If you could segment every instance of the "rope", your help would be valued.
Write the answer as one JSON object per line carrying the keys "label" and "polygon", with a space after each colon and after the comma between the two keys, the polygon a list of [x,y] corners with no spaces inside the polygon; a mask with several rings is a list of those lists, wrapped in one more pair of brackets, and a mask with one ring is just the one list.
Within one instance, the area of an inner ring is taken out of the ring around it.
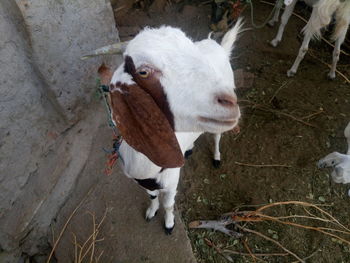
{"label": "rope", "polygon": [[252,0],[246,0],[246,2],[250,5],[251,15],[251,23],[254,28],[259,29],[263,28],[269,21],[272,18],[273,14],[277,8],[281,8],[283,4],[283,0],[278,0],[275,5],[268,17],[261,25],[256,25],[254,21],[254,9],[253,5]]}
{"label": "rope", "polygon": [[112,113],[109,105],[108,102],[106,93],[110,92],[109,91],[109,87],[105,85],[99,85],[98,87],[98,91],[99,91],[103,99],[104,104],[106,109],[108,122],[109,127],[112,129],[115,136],[118,136],[117,129],[116,131],[116,126],[113,120],[111,115]]}
{"label": "rope", "polygon": [[105,107],[107,115],[108,122],[108,126],[112,129],[114,134],[113,143],[113,150],[109,151],[103,150],[110,153],[107,158],[105,171],[104,171],[106,175],[110,175],[112,173],[114,166],[116,163],[119,158],[124,164],[124,161],[122,157],[119,152],[119,148],[121,144],[123,139],[121,135],[120,137],[117,132],[116,126],[112,118],[112,112],[109,103],[108,104],[107,94],[105,94],[109,92],[109,87],[106,85],[102,85],[100,84],[100,80],[98,80],[98,91],[102,97]]}

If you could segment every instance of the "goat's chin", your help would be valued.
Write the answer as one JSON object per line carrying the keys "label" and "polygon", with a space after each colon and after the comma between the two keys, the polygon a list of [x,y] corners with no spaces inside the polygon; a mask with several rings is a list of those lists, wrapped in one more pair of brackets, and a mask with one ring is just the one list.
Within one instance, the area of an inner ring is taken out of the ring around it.
{"label": "goat's chin", "polygon": [[234,129],[238,124],[238,119],[233,119],[221,120],[208,118],[204,117],[200,117],[199,120],[199,122],[202,128],[205,132],[216,133],[221,133]]}

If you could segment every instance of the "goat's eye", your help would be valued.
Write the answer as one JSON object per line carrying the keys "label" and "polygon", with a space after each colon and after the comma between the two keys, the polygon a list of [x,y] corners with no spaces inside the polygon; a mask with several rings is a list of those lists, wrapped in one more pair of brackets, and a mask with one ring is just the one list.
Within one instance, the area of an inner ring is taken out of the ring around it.
{"label": "goat's eye", "polygon": [[143,70],[139,71],[138,72],[139,76],[143,78],[147,78],[149,75],[149,71]]}

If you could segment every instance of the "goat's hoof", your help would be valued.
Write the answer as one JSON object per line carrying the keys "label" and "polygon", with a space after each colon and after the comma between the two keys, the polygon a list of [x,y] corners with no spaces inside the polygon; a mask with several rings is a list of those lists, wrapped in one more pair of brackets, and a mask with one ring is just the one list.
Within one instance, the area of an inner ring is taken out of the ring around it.
{"label": "goat's hoof", "polygon": [[275,23],[275,21],[274,20],[270,20],[267,24],[268,26],[273,27]]}
{"label": "goat's hoof", "polygon": [[187,150],[184,155],[185,159],[187,159],[191,156],[193,152],[191,148],[190,150]]}
{"label": "goat's hoof", "polygon": [[288,70],[287,73],[288,78],[289,77],[293,77],[296,73],[296,72],[292,70]]}
{"label": "goat's hoof", "polygon": [[167,235],[171,235],[173,231],[175,224],[173,226],[169,228],[164,225],[165,234]]}
{"label": "goat's hoof", "polygon": [[219,168],[221,166],[221,162],[222,161],[218,160],[213,159],[213,163],[212,161],[214,168]]}
{"label": "goat's hoof", "polygon": [[277,39],[273,39],[270,43],[273,47],[277,47],[277,46],[279,42]]}
{"label": "goat's hoof", "polygon": [[335,73],[329,73],[327,76],[329,80],[334,80],[336,76]]}
{"label": "goat's hoof", "polygon": [[147,210],[145,219],[146,219],[147,222],[149,222],[157,215],[158,211],[159,210],[155,211],[153,215],[152,214],[151,212]]}

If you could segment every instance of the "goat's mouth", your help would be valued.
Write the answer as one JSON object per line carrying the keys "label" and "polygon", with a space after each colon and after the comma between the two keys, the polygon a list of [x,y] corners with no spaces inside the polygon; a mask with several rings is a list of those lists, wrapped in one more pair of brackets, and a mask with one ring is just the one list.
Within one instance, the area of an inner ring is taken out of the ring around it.
{"label": "goat's mouth", "polygon": [[215,124],[221,126],[226,126],[231,127],[235,126],[238,122],[238,118],[234,118],[224,119],[226,118],[220,119],[215,119],[207,117],[201,117],[203,116],[199,117],[200,122],[205,123],[211,124]]}

